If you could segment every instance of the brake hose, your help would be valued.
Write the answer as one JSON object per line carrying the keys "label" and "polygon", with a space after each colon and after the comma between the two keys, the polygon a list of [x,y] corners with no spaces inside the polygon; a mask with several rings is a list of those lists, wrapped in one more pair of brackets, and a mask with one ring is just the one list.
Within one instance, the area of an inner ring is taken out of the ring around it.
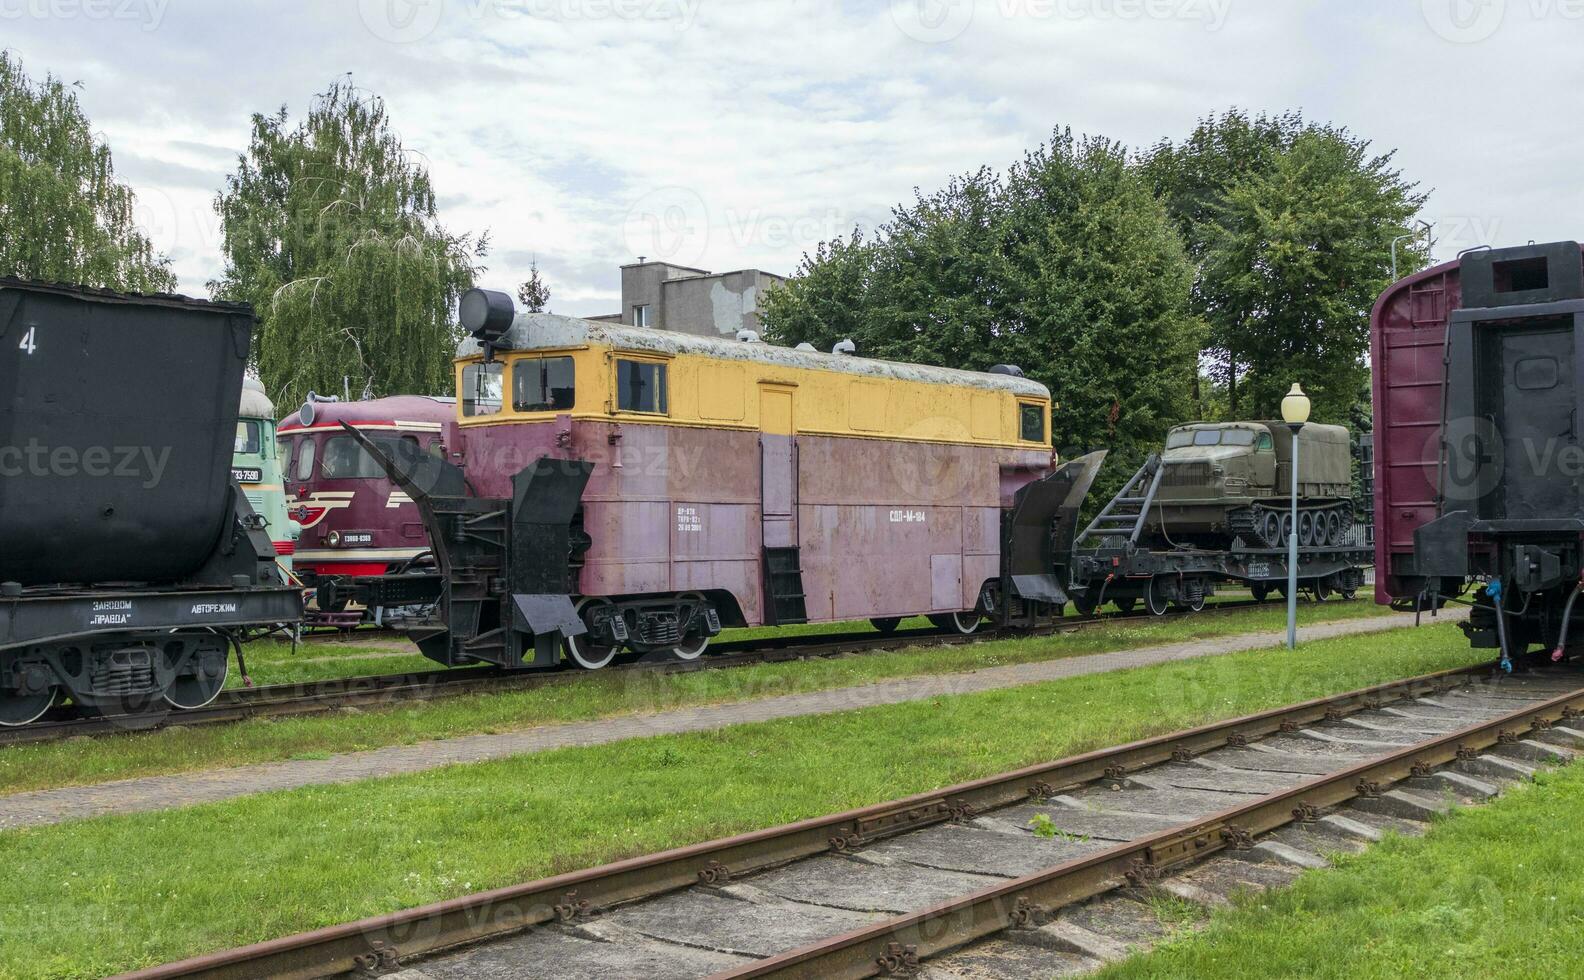
{"label": "brake hose", "polygon": [[1572,612],[1581,590],[1584,590],[1584,576],[1581,576],[1580,581],[1570,595],[1564,609],[1561,624],[1559,638],[1550,658],[1554,664],[1563,661]]}

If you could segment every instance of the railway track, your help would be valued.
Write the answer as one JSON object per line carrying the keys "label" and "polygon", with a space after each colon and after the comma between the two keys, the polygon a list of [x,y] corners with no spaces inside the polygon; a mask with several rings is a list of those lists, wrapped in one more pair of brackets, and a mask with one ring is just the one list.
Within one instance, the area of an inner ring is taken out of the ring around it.
{"label": "railway track", "polygon": [[[153,730],[164,727],[224,724],[259,717],[278,717],[322,713],[341,708],[376,706],[476,693],[521,690],[571,682],[589,676],[589,672],[570,668],[547,671],[510,671],[492,666],[364,676],[322,681],[227,689],[210,705],[198,709],[38,721],[28,726],[0,729],[0,746],[56,741],[67,738]],[[1260,604],[1250,600],[1233,600],[1208,606],[1201,613],[1173,612],[1164,617],[1153,617],[1143,610],[1004,633],[986,630],[969,636],[945,634],[932,629],[900,630],[885,635],[872,632],[778,637],[714,644],[704,658],[694,661],[637,662],[607,667],[601,674],[635,671],[675,673],[888,651],[907,647],[966,644],[1015,636],[1035,636],[1078,631],[1126,618],[1161,618],[1213,614]]]}
{"label": "railway track", "polygon": [[1584,735],[1567,724],[1584,713],[1584,669],[1526,665],[1513,677],[1495,675],[1491,666],[1443,672],[1298,704],[1036,766],[911,797],[227,951],[130,974],[140,980],[186,977],[316,977],[401,971],[402,980],[511,976],[684,978],[927,976],[941,978],[1072,974],[1090,970],[1164,931],[1141,898],[1153,890],[1203,904],[1219,904],[1234,890],[1282,885],[1331,852],[1361,849],[1390,829],[1413,833],[1453,803],[1488,799],[1503,785],[1584,751]]}

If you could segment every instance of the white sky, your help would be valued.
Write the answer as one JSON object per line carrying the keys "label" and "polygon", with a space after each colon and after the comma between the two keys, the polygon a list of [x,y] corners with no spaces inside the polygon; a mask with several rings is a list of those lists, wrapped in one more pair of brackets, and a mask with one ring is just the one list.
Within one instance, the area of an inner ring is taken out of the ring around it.
{"label": "white sky", "polygon": [[1310,119],[1338,122],[1398,153],[1406,174],[1434,191],[1425,214],[1437,227],[1439,259],[1476,244],[1498,245],[1584,236],[1578,164],[1584,136],[1584,0],[665,0],[0,0],[0,45],[22,56],[29,72],[80,83],[80,100],[113,149],[121,176],[140,193],[140,219],[192,295],[219,271],[219,232],[211,201],[247,141],[249,113],[287,106],[296,120],[312,96],[349,71],[361,88],[382,95],[407,148],[426,157],[441,198],[442,221],[454,231],[489,232],[492,246],[482,284],[511,290],[535,256],[551,284],[557,313],[614,313],[619,297],[617,266],[639,254],[720,270],[754,266],[787,274],[820,239],[883,221],[892,205],[985,163],[1002,169],[1060,124],[1140,146],[1189,133],[1197,117],[1235,105],[1252,110],[1302,109]]}

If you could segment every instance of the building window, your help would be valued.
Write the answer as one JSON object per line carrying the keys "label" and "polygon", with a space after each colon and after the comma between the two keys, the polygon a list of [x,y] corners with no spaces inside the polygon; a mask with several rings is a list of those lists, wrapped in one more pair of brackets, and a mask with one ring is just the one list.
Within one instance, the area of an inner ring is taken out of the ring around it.
{"label": "building window", "polygon": [[503,381],[503,366],[498,362],[469,364],[463,369],[461,398],[463,417],[487,416],[499,413],[502,407]]}
{"label": "building window", "polygon": [[1019,409],[1019,436],[1022,441],[1046,443],[1044,411],[1042,406],[1037,404],[1020,404]]}
{"label": "building window", "polygon": [[549,358],[517,361],[513,367],[513,409],[519,412],[563,411],[573,409],[575,401],[575,365],[572,357],[547,357]]}
{"label": "building window", "polygon": [[666,383],[666,364],[660,363],[617,360],[618,407],[619,411],[665,414],[667,410]]}
{"label": "building window", "polygon": [[633,325],[642,328],[646,328],[651,326],[650,311],[649,305],[635,305],[633,308]]}

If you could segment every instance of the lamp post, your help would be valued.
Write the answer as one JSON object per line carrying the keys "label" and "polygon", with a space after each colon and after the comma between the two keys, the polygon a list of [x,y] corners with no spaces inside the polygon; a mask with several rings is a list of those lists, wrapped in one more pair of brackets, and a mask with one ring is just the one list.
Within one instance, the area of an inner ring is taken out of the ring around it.
{"label": "lamp post", "polygon": [[1299,481],[1300,434],[1310,415],[1311,401],[1296,382],[1281,403],[1282,419],[1292,431],[1291,496],[1291,522],[1289,542],[1287,597],[1288,603],[1288,633],[1287,646],[1289,650],[1296,648],[1297,581],[1299,517],[1298,509]]}

